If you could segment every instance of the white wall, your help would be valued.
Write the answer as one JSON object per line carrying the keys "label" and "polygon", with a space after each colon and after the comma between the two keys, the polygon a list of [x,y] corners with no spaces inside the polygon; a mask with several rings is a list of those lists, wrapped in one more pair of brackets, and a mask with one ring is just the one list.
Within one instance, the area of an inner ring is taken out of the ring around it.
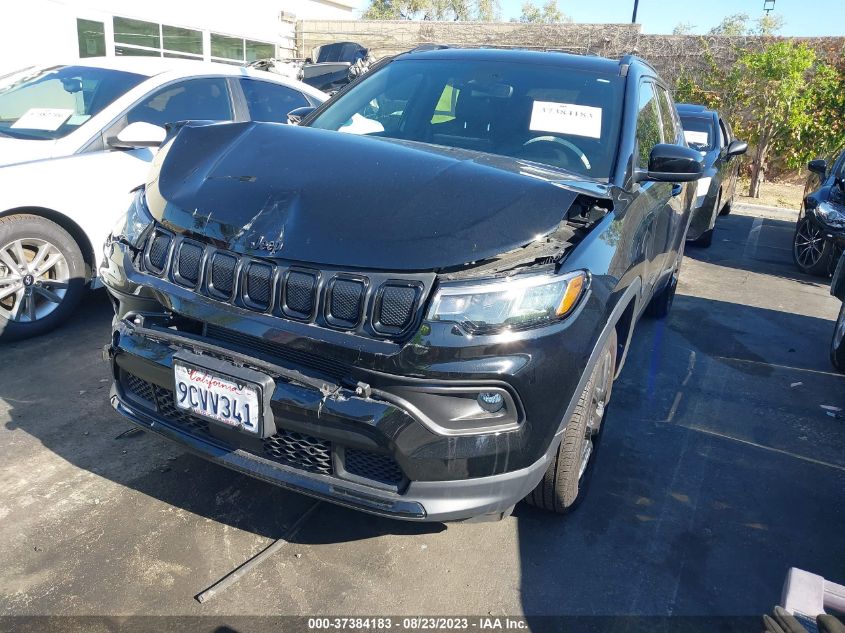
{"label": "white wall", "polygon": [[0,74],[35,63],[59,61],[78,56],[76,17],[105,22],[107,48],[110,41],[111,19],[114,15],[250,38],[275,43],[284,48],[295,49],[293,23],[280,20],[281,11],[292,14],[298,19],[350,19],[358,0],[238,0],[234,2],[221,2],[202,0],[4,0],[4,14],[0,22]]}

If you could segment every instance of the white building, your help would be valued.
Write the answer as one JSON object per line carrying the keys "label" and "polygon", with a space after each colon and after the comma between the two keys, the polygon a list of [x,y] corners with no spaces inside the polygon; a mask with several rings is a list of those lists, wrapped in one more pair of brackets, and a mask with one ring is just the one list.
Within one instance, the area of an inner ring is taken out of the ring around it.
{"label": "white building", "polygon": [[292,56],[295,50],[295,19],[350,19],[360,0],[240,0],[236,3],[187,0],[5,0],[3,17],[0,21],[0,75],[31,64],[95,56],[136,55],[192,58],[210,61],[241,63],[272,56]]}

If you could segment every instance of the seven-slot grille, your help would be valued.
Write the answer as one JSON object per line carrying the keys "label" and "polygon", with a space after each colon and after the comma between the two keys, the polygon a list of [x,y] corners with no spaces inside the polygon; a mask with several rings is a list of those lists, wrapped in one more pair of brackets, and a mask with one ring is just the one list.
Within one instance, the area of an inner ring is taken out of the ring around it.
{"label": "seven-slot grille", "polygon": [[377,274],[375,280],[371,277],[342,273],[330,274],[305,268],[285,266],[246,256],[241,256],[173,235],[158,228],[147,243],[144,261],[146,269],[157,276],[169,277],[176,283],[215,298],[257,311],[342,329],[361,331],[376,336],[395,337],[408,333],[414,323],[423,295],[423,284],[415,280],[393,280]]}

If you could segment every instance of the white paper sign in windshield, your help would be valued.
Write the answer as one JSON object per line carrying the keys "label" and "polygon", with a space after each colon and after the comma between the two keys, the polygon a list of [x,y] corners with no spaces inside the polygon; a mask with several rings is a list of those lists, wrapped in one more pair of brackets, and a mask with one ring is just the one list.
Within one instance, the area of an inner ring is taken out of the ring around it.
{"label": "white paper sign in windshield", "polygon": [[707,132],[693,131],[689,131],[685,130],[684,133],[685,139],[688,144],[708,145],[709,141],[709,136]]}
{"label": "white paper sign in windshield", "polygon": [[602,108],[564,103],[541,101],[534,101],[529,128],[533,131],[539,131],[579,136],[598,139],[601,137]]}
{"label": "white paper sign in windshield", "polygon": [[74,113],[74,109],[44,108],[31,108],[26,112],[14,123],[9,127],[14,128],[49,131],[55,131]]}

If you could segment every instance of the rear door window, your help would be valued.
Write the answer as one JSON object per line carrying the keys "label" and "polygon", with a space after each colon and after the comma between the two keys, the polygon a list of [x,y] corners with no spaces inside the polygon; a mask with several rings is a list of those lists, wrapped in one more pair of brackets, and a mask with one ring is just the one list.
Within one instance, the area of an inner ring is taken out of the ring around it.
{"label": "rear door window", "polygon": [[159,89],[130,110],[127,114],[127,123],[142,121],[163,127],[165,124],[185,120],[206,120],[225,121],[232,120],[233,116],[229,92],[224,78],[200,78],[174,83]]}
{"label": "rear door window", "polygon": [[241,79],[240,84],[247,102],[251,119],[256,121],[273,122],[287,122],[287,114],[294,109],[311,105],[307,98],[301,92],[283,85],[255,79]]}

